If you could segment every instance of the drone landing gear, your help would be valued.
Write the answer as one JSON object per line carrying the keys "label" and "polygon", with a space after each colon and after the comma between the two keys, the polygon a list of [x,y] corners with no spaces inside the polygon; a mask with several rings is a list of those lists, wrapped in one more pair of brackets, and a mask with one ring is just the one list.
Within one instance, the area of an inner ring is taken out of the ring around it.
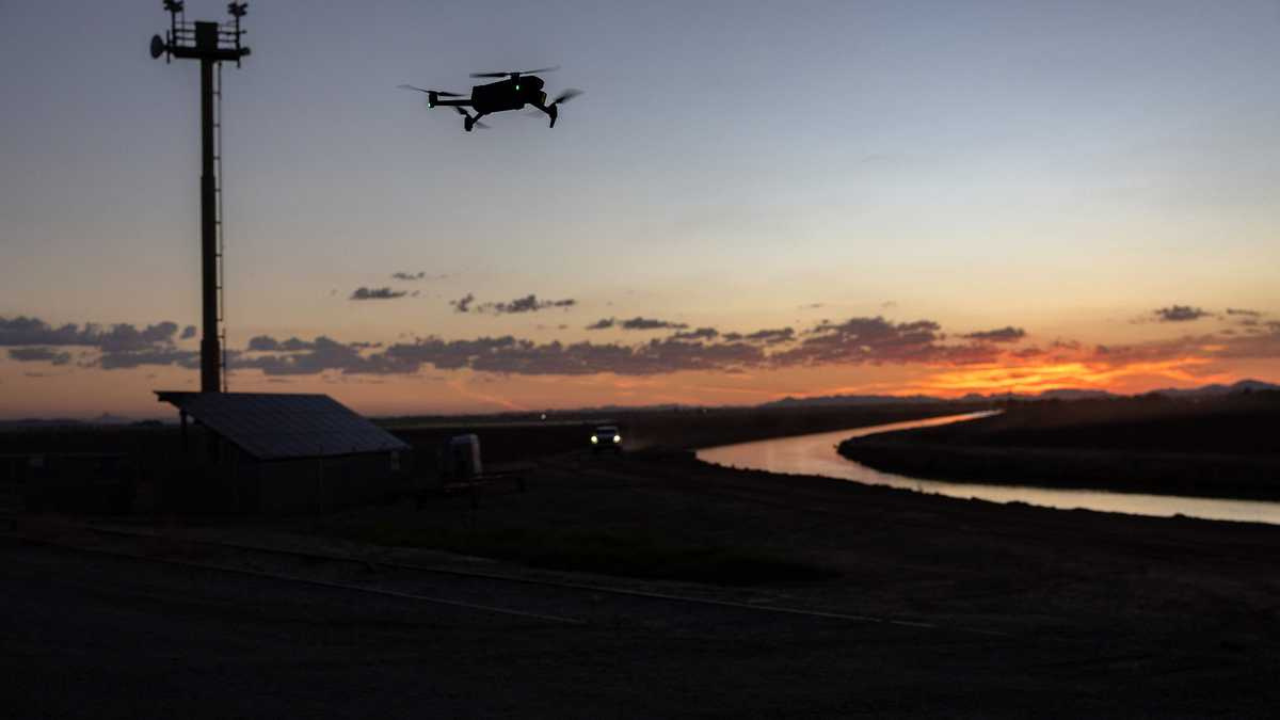
{"label": "drone landing gear", "polygon": [[489,127],[480,121],[485,113],[479,113],[472,115],[466,112],[462,107],[454,106],[455,110],[460,114],[464,116],[464,127],[465,131],[470,132],[476,127],[484,129]]}

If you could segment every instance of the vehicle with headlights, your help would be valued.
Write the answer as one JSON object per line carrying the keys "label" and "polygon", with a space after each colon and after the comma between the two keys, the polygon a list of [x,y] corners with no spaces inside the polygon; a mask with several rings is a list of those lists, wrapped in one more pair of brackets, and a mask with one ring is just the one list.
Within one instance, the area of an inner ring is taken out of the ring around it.
{"label": "vehicle with headlights", "polygon": [[592,452],[596,454],[607,451],[622,453],[622,438],[618,427],[611,425],[597,426],[590,437]]}

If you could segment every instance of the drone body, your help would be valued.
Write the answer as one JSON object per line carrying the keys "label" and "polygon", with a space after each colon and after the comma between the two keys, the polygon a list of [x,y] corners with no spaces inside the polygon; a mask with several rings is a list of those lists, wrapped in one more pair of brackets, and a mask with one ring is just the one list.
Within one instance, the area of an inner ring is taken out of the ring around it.
{"label": "drone body", "polygon": [[[479,122],[481,118],[492,113],[522,109],[529,105],[547,114],[550,119],[550,127],[554,127],[558,114],[558,105],[580,94],[578,90],[567,90],[548,104],[544,81],[532,73],[552,71],[557,68],[544,68],[539,70],[472,74],[474,78],[505,78],[496,82],[473,86],[470,99],[451,92],[426,89],[402,84],[401,88],[413,90],[427,94],[429,109],[441,106],[452,107],[465,117],[464,129],[469,132],[475,127],[488,127]],[[467,112],[468,106],[474,110],[474,114]]]}

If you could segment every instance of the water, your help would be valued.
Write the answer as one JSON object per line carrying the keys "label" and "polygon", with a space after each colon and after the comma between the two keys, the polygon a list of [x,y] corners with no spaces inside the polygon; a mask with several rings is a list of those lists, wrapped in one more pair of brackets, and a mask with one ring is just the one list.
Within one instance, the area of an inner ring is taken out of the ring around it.
{"label": "water", "polygon": [[813,475],[844,479],[871,485],[882,485],[959,498],[973,498],[1001,503],[1018,502],[1059,509],[1079,509],[1153,516],[1181,515],[1216,520],[1280,524],[1280,503],[1068,489],[919,479],[875,470],[840,456],[835,448],[842,440],[882,432],[940,425],[982,417],[991,413],[968,414],[714,447],[697,451],[698,459],[723,466],[761,470],[775,473]]}

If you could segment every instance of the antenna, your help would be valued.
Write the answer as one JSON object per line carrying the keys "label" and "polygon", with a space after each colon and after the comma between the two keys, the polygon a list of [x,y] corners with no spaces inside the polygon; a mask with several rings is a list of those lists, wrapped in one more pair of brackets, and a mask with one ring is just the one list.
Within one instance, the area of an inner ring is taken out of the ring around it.
{"label": "antenna", "polygon": [[221,63],[234,61],[239,68],[242,58],[250,54],[250,49],[242,45],[242,38],[248,32],[241,27],[242,18],[247,14],[247,2],[229,2],[226,10],[232,18],[231,23],[200,22],[188,23],[185,19],[185,3],[180,0],[163,0],[163,7],[170,15],[170,27],[163,38],[159,35],[152,36],[149,48],[152,59],[159,59],[163,54],[167,64],[174,58],[199,60],[201,68],[201,116],[202,138],[201,206],[202,292],[201,393],[215,393],[224,391],[225,356],[221,349],[224,341],[223,320],[222,224],[220,175],[222,150],[221,141]]}

